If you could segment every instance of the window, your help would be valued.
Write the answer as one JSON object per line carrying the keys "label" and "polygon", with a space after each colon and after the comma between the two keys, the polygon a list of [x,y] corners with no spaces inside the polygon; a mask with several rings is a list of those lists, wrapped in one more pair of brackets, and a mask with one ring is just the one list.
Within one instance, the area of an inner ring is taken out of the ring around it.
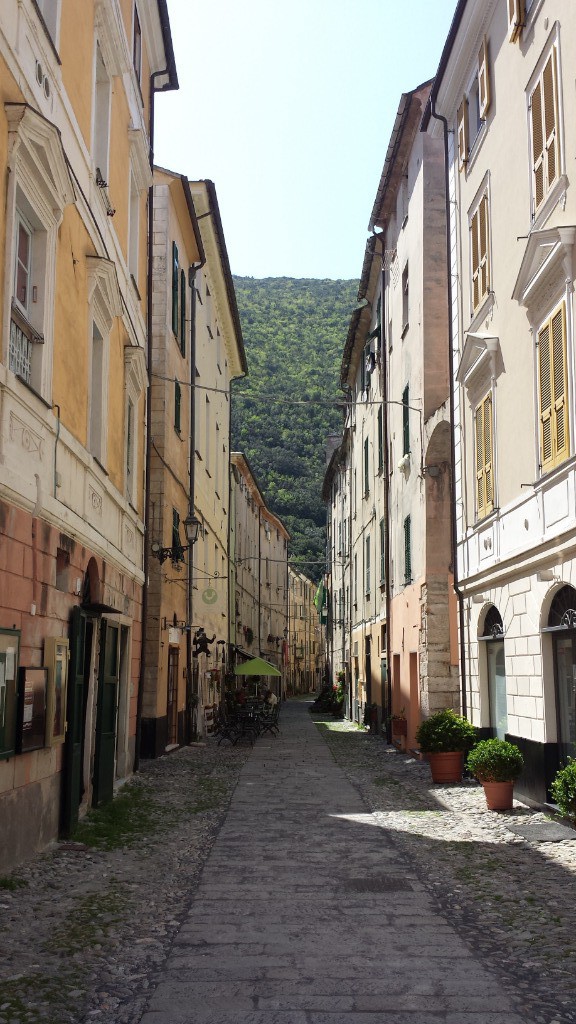
{"label": "window", "polygon": [[26,104],[6,103],[4,107],[8,124],[8,142],[12,157],[11,170],[5,199],[7,252],[5,257],[10,270],[8,284],[7,305],[11,310],[8,361],[9,368],[49,402],[51,398],[57,229],[65,207],[74,200],[74,192],[58,130]]}
{"label": "window", "polygon": [[566,327],[566,308],[564,302],[541,327],[538,333],[540,430],[540,448],[541,470],[544,473],[553,468],[566,459],[570,454],[568,415],[567,380]]}
{"label": "window", "polygon": [[90,299],[89,322],[90,326],[89,349],[91,353],[88,412],[88,449],[101,465],[105,466],[107,443],[107,412],[109,369],[109,339],[115,317],[122,316],[122,307],[115,266],[111,261],[100,257],[86,256],[88,291]]}
{"label": "window", "polygon": [[137,7],[134,5],[133,40],[133,66],[139,86],[141,84],[142,68],[142,38],[141,27]]}
{"label": "window", "polygon": [[377,432],[378,454],[378,472],[383,473],[383,407],[380,405],[377,416]]}
{"label": "window", "polygon": [[408,263],[406,263],[402,274],[402,337],[409,327],[409,286]]}
{"label": "window", "polygon": [[356,553],[354,556],[354,607],[357,607],[358,599],[358,557]]}
{"label": "window", "polygon": [[412,563],[411,540],[411,517],[407,516],[404,521],[404,584],[407,585],[411,583],[412,579]]}
{"label": "window", "polygon": [[126,346],[124,350],[125,396],[125,497],[132,506],[136,507],[139,503],[140,496],[137,491],[136,484],[138,461],[138,427],[139,419],[137,413],[139,401],[145,390],[147,378],[146,373],[146,359],[143,349],[136,347]]}
{"label": "window", "polygon": [[368,496],[370,492],[369,469],[369,438],[364,438],[363,455],[363,462],[364,484],[364,497]]}
{"label": "window", "polygon": [[402,400],[403,439],[403,455],[409,455],[411,450],[410,445],[409,400],[409,385],[407,385],[403,391]]}
{"label": "window", "polygon": [[104,398],[107,393],[105,385],[105,366],[107,345],[103,335],[95,321],[92,321],[91,368],[89,403],[89,423],[88,448],[92,455],[103,465],[105,457],[105,429]]}
{"label": "window", "polygon": [[186,348],[186,277],[184,269],[180,270],[180,346],[182,355],[185,356]]}
{"label": "window", "polygon": [[521,30],[524,24],[525,16],[525,0],[507,0],[508,12],[508,37],[510,42],[514,42],[520,36]]}
{"label": "window", "polygon": [[367,599],[370,599],[371,593],[371,550],[370,537],[365,537],[365,595]]}
{"label": "window", "polygon": [[380,584],[382,587],[385,583],[386,577],[386,545],[385,522],[384,518],[380,518],[379,527],[380,555]]}
{"label": "window", "polygon": [[69,588],[70,560],[70,555],[68,551],[62,548],[57,548],[56,561],[56,574],[55,585],[58,590],[62,592],[68,592]]}
{"label": "window", "polygon": [[472,308],[475,312],[487,296],[490,289],[489,229],[489,212],[488,193],[485,192],[473,213],[470,222],[471,271],[472,281]]}
{"label": "window", "polygon": [[488,393],[475,410],[475,463],[476,485],[476,508],[478,517],[482,518],[491,512],[494,507],[494,484],[492,395]]}
{"label": "window", "polygon": [[19,665],[20,630],[0,629],[0,761],[10,757],[15,753],[16,727],[17,686]]}
{"label": "window", "polygon": [[460,171],[466,166],[471,152],[480,133],[482,126],[486,119],[491,102],[491,86],[488,42],[485,36],[479,50],[477,63],[474,75],[463,97],[457,112],[457,131],[459,166]]}
{"label": "window", "polygon": [[54,44],[57,44],[59,6],[59,0],[36,0],[36,5],[40,12],[45,26]]}
{"label": "window", "polygon": [[129,229],[128,252],[128,269],[136,285],[138,284],[139,242],[140,214],[140,194],[132,171],[130,177],[129,208]]}
{"label": "window", "polygon": [[111,95],[111,82],[102,55],[100,46],[97,42],[95,61],[94,105],[93,142],[92,148],[94,164],[97,170],[97,180],[107,184],[109,159],[110,121]]}
{"label": "window", "polygon": [[176,563],[184,560],[184,553],[180,537],[180,517],[177,510],[173,508],[172,525],[172,541],[171,546],[173,550],[173,556],[172,561]]}
{"label": "window", "polygon": [[181,387],[179,382],[175,380],[175,398],[174,421],[174,427],[179,435],[181,431]]}
{"label": "window", "polygon": [[545,63],[542,71],[530,95],[529,101],[531,136],[532,178],[532,216],[535,217],[560,174],[560,163],[558,103],[558,70],[557,51],[554,45]]}
{"label": "window", "polygon": [[205,461],[206,471],[210,474],[210,403],[208,398],[206,398],[205,405]]}
{"label": "window", "polygon": [[174,240],[172,243],[172,330],[174,335],[178,338],[179,328],[179,256],[177,244]]}

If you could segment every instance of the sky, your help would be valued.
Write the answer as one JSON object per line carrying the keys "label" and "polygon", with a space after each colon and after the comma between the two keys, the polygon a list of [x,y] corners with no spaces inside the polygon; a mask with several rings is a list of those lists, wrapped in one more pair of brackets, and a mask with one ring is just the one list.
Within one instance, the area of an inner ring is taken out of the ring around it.
{"label": "sky", "polygon": [[353,279],[360,277],[369,219],[401,95],[435,75],[457,0],[290,0],[167,0],[180,89],[157,97],[155,121],[155,163],[194,179],[210,178],[215,184],[232,272],[239,276]]}

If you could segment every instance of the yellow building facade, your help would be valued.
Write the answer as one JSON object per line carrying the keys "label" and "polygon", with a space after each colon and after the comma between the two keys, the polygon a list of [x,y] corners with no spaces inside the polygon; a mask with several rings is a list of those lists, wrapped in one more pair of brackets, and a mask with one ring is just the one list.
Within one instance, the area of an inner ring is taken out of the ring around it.
{"label": "yellow building facade", "polygon": [[2,865],[9,865],[30,855],[62,831],[68,832],[83,809],[111,798],[116,783],[132,771],[137,727],[143,580],[147,306],[147,195],[152,176],[149,163],[151,102],[155,90],[178,87],[165,0],[85,0],[80,18],[73,0],[6,0],[0,8],[0,175],[6,215],[0,222],[0,695],[0,814],[3,824]]}

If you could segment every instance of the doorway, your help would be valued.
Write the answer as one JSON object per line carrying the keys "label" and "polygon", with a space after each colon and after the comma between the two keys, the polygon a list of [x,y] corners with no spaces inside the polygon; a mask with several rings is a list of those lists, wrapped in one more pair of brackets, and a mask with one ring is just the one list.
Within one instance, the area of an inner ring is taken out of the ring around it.
{"label": "doorway", "polygon": [[168,672],[167,695],[167,748],[177,746],[178,742],[178,677],[179,655],[179,647],[175,646],[170,646],[168,652]]}

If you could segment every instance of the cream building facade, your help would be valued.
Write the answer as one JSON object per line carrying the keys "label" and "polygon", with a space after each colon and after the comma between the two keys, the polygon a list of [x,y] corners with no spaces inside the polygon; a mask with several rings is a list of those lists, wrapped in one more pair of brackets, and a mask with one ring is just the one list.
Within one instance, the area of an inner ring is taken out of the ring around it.
{"label": "cream building facade", "polygon": [[196,277],[201,274],[206,259],[188,178],[155,167],[153,194],[152,333],[151,343],[147,521],[149,542],[145,640],[145,667],[142,706],[141,751],[143,757],[156,756],[191,740],[194,725],[192,620],[190,615],[194,581],[192,566],[199,540],[188,545],[184,524],[196,518],[193,493],[194,457],[192,416],[196,334]]}
{"label": "cream building facade", "polygon": [[227,681],[231,690],[237,685],[233,675],[233,666],[254,657],[261,657],[281,671],[281,677],[269,677],[279,697],[284,693],[288,648],[288,544],[290,536],[282,522],[266,507],[263,496],[245,455],[235,452],[231,458],[231,505],[232,511],[230,551],[230,632],[229,636],[231,673]]}
{"label": "cream building facade", "polygon": [[82,808],[111,799],[115,783],[132,772],[136,743],[143,593],[145,408],[147,307],[147,191],[152,178],[149,164],[151,109],[155,90],[178,87],[165,0],[86,0],[81,19],[72,0],[6,0],[0,8],[0,167],[5,214],[0,223],[0,317],[2,343],[0,369],[0,693],[0,813],[3,824],[2,862],[24,859],[73,824]]}
{"label": "cream building facade", "polygon": [[576,203],[571,156],[576,146],[576,100],[571,59],[576,47],[576,10],[559,0],[492,0],[460,2],[442,57],[424,127],[446,143],[449,199],[451,355],[453,372],[457,542],[457,585],[462,595],[461,632],[464,706],[475,724],[489,735],[507,736],[521,747],[527,766],[516,790],[525,799],[544,802],[554,770],[575,750],[576,598],[576,401],[574,374],[574,243],[576,236]]}
{"label": "cream building facade", "polygon": [[312,580],[295,568],[288,566],[289,599],[288,618],[288,670],[286,684],[287,694],[313,693],[320,688],[324,667],[324,633],[319,616],[319,611],[314,602],[318,587]]}

